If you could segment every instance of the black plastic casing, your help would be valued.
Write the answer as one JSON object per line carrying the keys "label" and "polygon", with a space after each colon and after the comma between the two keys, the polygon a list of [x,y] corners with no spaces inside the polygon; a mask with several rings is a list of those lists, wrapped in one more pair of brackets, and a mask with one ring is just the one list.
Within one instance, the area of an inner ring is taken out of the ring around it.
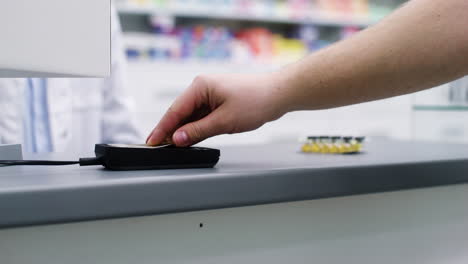
{"label": "black plastic casing", "polygon": [[200,168],[211,168],[215,166],[219,160],[220,156],[220,150],[200,147],[191,147],[181,148],[173,146],[169,146],[160,148],[142,148],[120,147],[103,144],[95,144],[95,152],[96,156],[101,162],[104,167],[111,170],[142,170],[165,169],[177,169]]}

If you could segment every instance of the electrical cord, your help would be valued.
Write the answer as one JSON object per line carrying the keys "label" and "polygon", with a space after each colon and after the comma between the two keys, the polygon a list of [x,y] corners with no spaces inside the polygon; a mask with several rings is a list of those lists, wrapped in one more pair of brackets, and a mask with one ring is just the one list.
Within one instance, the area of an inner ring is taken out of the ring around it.
{"label": "electrical cord", "polygon": [[81,166],[86,166],[101,165],[102,161],[98,158],[81,158],[77,161],[60,161],[38,160],[0,160],[0,166],[20,166],[27,165],[36,166],[40,165],[51,166],[56,166],[73,165],[78,164]]}

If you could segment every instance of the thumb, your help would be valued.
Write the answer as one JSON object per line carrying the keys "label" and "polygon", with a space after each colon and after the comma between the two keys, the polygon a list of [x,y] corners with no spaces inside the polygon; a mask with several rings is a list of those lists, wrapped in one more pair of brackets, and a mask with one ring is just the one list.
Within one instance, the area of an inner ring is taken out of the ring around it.
{"label": "thumb", "polygon": [[211,113],[205,117],[197,121],[186,124],[180,128],[174,133],[173,137],[173,141],[176,145],[181,147],[188,146],[192,145],[211,137],[229,132],[230,125],[220,108]]}

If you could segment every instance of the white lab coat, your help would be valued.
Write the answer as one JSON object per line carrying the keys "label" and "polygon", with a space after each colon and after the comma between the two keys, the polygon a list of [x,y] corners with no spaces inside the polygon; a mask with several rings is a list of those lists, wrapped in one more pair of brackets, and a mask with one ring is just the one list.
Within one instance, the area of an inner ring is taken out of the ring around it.
{"label": "white lab coat", "polygon": [[[52,146],[54,152],[70,151],[83,153],[92,151],[95,143],[141,143],[143,140],[136,128],[134,119],[132,117],[132,101],[127,92],[125,60],[121,38],[120,26],[115,10],[112,16],[112,75],[108,78],[48,79],[47,91],[48,109]],[[6,144],[23,142],[24,133],[23,129],[24,99],[24,90],[27,84],[25,79],[0,79],[0,144]]]}

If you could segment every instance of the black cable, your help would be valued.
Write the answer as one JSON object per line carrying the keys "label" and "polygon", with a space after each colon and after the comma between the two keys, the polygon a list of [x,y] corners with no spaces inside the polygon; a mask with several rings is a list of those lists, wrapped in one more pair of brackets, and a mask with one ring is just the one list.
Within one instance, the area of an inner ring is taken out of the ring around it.
{"label": "black cable", "polygon": [[87,166],[102,165],[102,163],[101,159],[94,157],[96,158],[80,158],[79,161],[80,166]]}
{"label": "black cable", "polygon": [[19,165],[47,165],[51,166],[68,165],[79,164],[79,162],[77,161],[55,161],[35,160],[0,160],[0,165],[12,166]]}
{"label": "black cable", "polygon": [[49,166],[55,166],[72,165],[79,164],[80,166],[84,166],[101,165],[102,163],[100,159],[96,158],[80,158],[80,160],[78,161],[60,161],[38,160],[0,160],[0,166],[20,166],[27,165],[36,166],[40,165]]}

